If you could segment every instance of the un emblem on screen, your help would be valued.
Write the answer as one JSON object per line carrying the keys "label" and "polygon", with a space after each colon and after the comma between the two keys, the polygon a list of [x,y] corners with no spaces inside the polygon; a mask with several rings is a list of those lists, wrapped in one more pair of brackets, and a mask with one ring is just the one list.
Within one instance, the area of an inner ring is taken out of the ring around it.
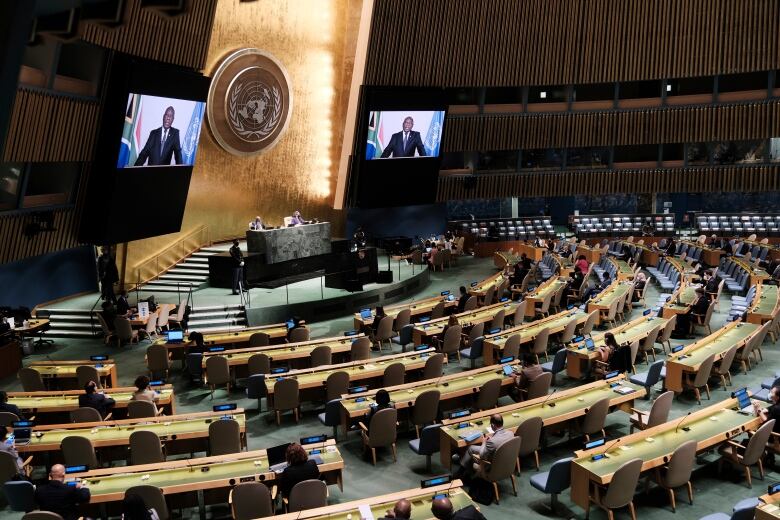
{"label": "un emblem on screen", "polygon": [[270,149],[278,142],[288,125],[292,108],[292,96],[289,79],[283,67],[275,58],[257,49],[242,49],[227,56],[218,67],[212,80],[207,107],[209,127],[217,142],[227,151],[236,155],[253,155]]}

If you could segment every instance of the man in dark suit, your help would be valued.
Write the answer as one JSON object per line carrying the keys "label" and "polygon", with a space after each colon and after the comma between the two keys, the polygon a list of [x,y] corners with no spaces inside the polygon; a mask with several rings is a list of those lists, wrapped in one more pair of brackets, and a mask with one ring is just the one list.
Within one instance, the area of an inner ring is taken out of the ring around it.
{"label": "man in dark suit", "polygon": [[17,406],[12,404],[7,403],[8,397],[6,391],[0,391],[0,412],[7,412],[15,414],[20,420],[24,420],[26,418],[24,416]]}
{"label": "man in dark suit", "polygon": [[133,166],[144,166],[148,159],[148,166],[159,165],[170,165],[172,156],[175,160],[175,164],[182,165],[181,146],[179,136],[179,130],[172,127],[175,114],[174,108],[170,106],[166,108],[163,118],[163,123],[161,127],[151,131],[145,145],[139,154]]}
{"label": "man in dark suit", "polygon": [[471,295],[469,295],[465,286],[461,286],[459,290],[460,290],[460,295],[458,301],[457,308],[457,312],[464,312],[466,303]]}
{"label": "man in dark suit", "polygon": [[90,381],[85,386],[85,394],[79,395],[79,407],[90,407],[95,409],[100,413],[102,417],[106,416],[109,408],[113,407],[116,401],[112,398],[106,397],[103,393],[96,393],[97,385],[94,381]]}
{"label": "man in dark suit", "polygon": [[244,262],[243,257],[238,240],[233,240],[233,246],[228,250],[233,261],[233,273],[232,294],[236,295],[239,294],[240,290],[247,292],[244,268]]}
{"label": "man in dark suit", "polygon": [[115,304],[116,300],[113,288],[113,284],[119,280],[119,273],[115,262],[111,255],[109,246],[101,248],[101,255],[98,259],[98,274],[101,286],[101,293],[104,300]]}
{"label": "man in dark suit", "polygon": [[433,500],[431,510],[434,517],[439,520],[487,520],[483,514],[472,505],[466,507],[455,512],[449,497],[441,497]]}
{"label": "man in dark suit", "polygon": [[64,465],[56,464],[51,467],[48,484],[38,485],[35,492],[35,501],[41,510],[48,511],[59,514],[65,520],[75,520],[80,516],[78,513],[78,505],[84,503],[88,503],[90,499],[90,492],[88,488],[82,486],[80,482],[73,486],[69,486],[64,483],[65,473]]}
{"label": "man in dark suit", "polygon": [[408,116],[403,120],[402,131],[392,135],[391,139],[388,145],[381,154],[381,158],[387,158],[392,155],[395,158],[408,157],[414,157],[415,149],[420,156],[426,156],[426,154],[422,139],[419,132],[412,131],[414,122],[412,117]]}

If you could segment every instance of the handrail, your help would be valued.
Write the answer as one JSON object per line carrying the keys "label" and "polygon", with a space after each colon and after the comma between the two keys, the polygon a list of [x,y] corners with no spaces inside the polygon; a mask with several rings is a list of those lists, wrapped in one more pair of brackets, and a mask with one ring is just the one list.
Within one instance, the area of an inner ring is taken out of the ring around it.
{"label": "handrail", "polygon": [[[130,272],[136,274],[136,278],[140,284],[144,284],[159,277],[163,273],[199,249],[210,244],[209,231],[207,224],[203,224],[182,236],[172,243],[156,253],[137,263],[131,268]],[[173,255],[173,260],[166,258],[162,267],[160,263],[161,258]],[[191,242],[194,237],[197,237],[193,245],[187,247],[187,243]],[[154,274],[147,275],[150,272]]]}

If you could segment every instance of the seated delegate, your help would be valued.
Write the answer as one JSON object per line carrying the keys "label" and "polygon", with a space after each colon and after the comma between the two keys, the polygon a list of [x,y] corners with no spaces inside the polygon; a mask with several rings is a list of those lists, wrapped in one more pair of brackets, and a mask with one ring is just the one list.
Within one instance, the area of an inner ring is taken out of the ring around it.
{"label": "seated delegate", "polygon": [[268,228],[263,222],[260,216],[256,216],[254,220],[249,223],[249,230],[256,231],[258,231],[263,230]]}
{"label": "seated delegate", "polygon": [[289,226],[293,226],[302,225],[310,223],[310,222],[305,220],[301,215],[300,211],[296,210],[293,214],[290,220]]}

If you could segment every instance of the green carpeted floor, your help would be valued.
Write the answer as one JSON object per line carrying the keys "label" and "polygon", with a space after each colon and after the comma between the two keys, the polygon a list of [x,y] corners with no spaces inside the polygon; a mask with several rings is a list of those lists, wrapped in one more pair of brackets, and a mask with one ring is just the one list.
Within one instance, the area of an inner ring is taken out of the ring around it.
{"label": "green carpeted floor", "polygon": [[[347,441],[338,443],[345,460],[344,493],[334,486],[330,487],[330,502],[335,503],[417,487],[421,479],[426,477],[424,457],[415,455],[408,447],[408,440],[414,436],[413,431],[399,433],[398,461],[393,464],[390,452],[380,452],[376,468],[363,454],[359,436],[353,432]],[[295,440],[303,436],[331,432],[318,421],[314,406],[304,406],[302,420],[296,425],[290,415],[286,416],[281,427],[271,423],[265,413],[257,414],[257,401],[247,399],[240,388],[227,395],[224,390],[218,390],[212,402],[206,389],[192,387],[184,376],[175,369],[169,381],[175,385],[178,412],[209,410],[214,402],[236,402],[247,410],[247,428],[249,449],[259,449]],[[733,505],[741,499],[766,493],[766,484],[780,479],[780,474],[770,468],[765,483],[755,477],[752,491],[747,488],[741,472],[726,470],[722,476],[717,476],[717,459],[713,454],[701,458],[693,476],[694,506],[688,505],[683,491],[679,494],[676,517],[684,519],[698,518],[715,511],[730,512]],[[56,345],[25,359],[82,359],[98,353],[109,353],[117,360],[120,384],[129,386],[138,374],[145,373],[144,353],[147,342],[118,349],[104,346],[101,340],[58,340]],[[514,498],[508,481],[501,484],[502,504],[481,507],[488,519],[539,518],[547,515],[540,505],[550,499],[530,486],[527,479],[536,471],[528,465],[519,478],[519,496]],[[456,290],[459,285],[483,278],[495,271],[491,259],[463,258],[458,265],[442,273],[432,273],[431,283],[418,297],[430,296],[447,289]],[[658,519],[667,517],[671,512],[665,491],[652,486],[648,493],[641,484],[636,495],[637,516],[643,519]],[[766,344],[763,349],[764,361],[746,375],[733,373],[734,386],[756,387],[763,379],[773,376],[775,368],[780,368],[780,356],[775,345]],[[542,470],[547,470],[553,461],[571,455],[580,445],[553,438],[550,446],[542,452]],[[345,317],[340,319],[311,323],[313,338],[335,335],[352,327],[352,317]],[[607,434],[610,439],[629,433],[628,415],[616,411],[607,418]],[[699,407],[691,394],[674,400],[671,420]],[[713,321],[713,331],[723,324],[730,305],[729,298],[725,296]],[[225,506],[209,506],[207,513],[209,518],[229,518],[229,509]],[[560,497],[562,504],[569,506],[576,517],[584,518],[584,511],[570,503],[568,492]],[[18,380],[11,378],[0,382],[0,388],[7,390],[21,390]],[[579,383],[559,375],[557,382],[560,388],[569,388]],[[724,399],[730,394],[717,387],[712,394],[712,402]],[[460,367],[455,361],[446,368],[448,373],[464,370],[468,366],[465,360]],[[0,510],[0,518],[20,518],[23,514]],[[647,302],[654,302],[658,292],[652,285],[647,294]],[[183,511],[184,518],[198,518],[198,511],[194,509]],[[592,510],[593,518],[607,518],[601,510]],[[444,472],[435,456],[433,472]],[[649,408],[649,401],[640,401],[638,407],[644,409]],[[628,511],[620,511],[617,516],[628,517]],[[633,316],[640,314],[642,309],[634,309]],[[511,401],[507,398],[502,398],[502,403]]]}

